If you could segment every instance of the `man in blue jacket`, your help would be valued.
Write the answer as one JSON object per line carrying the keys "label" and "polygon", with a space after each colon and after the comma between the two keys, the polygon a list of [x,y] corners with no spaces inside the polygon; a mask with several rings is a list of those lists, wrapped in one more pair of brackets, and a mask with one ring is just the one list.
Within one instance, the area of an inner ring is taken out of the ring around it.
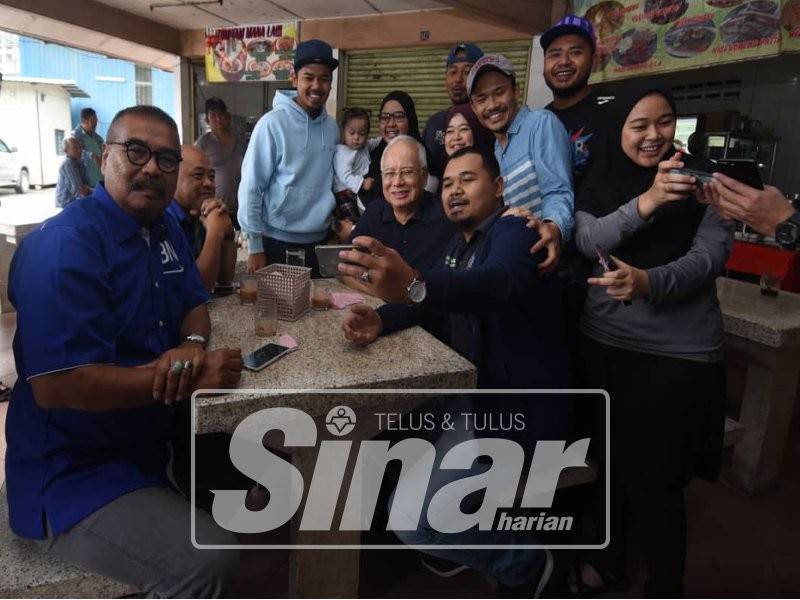
{"label": "man in blue jacket", "polygon": [[[422,273],[407,265],[397,252],[368,237],[357,237],[353,242],[370,252],[346,251],[339,256],[350,263],[340,263],[340,272],[360,278],[373,294],[391,302],[375,310],[363,305],[354,306],[342,325],[346,338],[359,344],[369,344],[379,337],[418,324],[433,313],[450,322],[449,345],[477,366],[479,388],[565,388],[568,384],[568,369],[558,282],[540,275],[537,267],[544,253],[529,254],[539,235],[519,217],[501,217],[506,208],[503,201],[503,183],[495,156],[473,148],[464,148],[451,155],[443,175],[442,200],[445,213],[458,230],[445,251],[442,263]],[[530,592],[535,598],[545,586],[553,567],[549,556],[539,551],[486,549],[458,550],[429,548],[438,545],[515,544],[518,540],[509,532],[496,532],[487,539],[486,532],[439,533],[425,520],[416,527],[394,532],[408,545],[427,545],[426,554],[470,567],[495,578],[512,593]],[[567,439],[568,402],[554,398],[544,398],[535,404],[531,428],[526,428],[524,444],[535,444],[537,439]],[[477,400],[476,407],[492,412],[512,407],[513,399],[495,397],[494,408],[487,399]],[[447,472],[429,486],[429,494],[449,482]],[[528,408],[513,404],[514,408],[528,413]]]}
{"label": "man in blue jacket", "polygon": [[338,64],[329,45],[321,40],[309,40],[299,44],[296,50],[292,82],[297,91],[277,90],[274,108],[260,119],[254,130],[243,161],[239,197],[238,220],[248,240],[248,268],[251,272],[273,262],[284,263],[286,249],[303,249],[313,276],[319,276],[314,246],[324,241],[329,230],[330,216],[335,204],[333,192],[333,154],[339,139],[339,130],[335,121],[326,114],[325,105],[331,89],[332,75]]}

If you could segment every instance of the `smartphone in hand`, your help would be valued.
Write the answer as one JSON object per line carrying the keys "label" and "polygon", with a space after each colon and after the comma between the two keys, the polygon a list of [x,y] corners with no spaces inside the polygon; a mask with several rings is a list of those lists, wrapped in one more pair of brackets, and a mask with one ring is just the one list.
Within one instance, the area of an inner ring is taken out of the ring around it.
{"label": "smartphone in hand", "polygon": [[339,252],[346,250],[356,250],[364,252],[367,251],[361,247],[350,244],[345,245],[321,245],[315,246],[315,252],[317,257],[320,273],[323,277],[332,278],[339,276],[338,265],[341,262],[345,262],[339,256]]}
{"label": "smartphone in hand", "polygon": [[[608,252],[604,248],[597,244],[595,248],[599,263],[605,272],[610,272],[618,270],[618,266]],[[630,306],[632,303],[629,299],[622,302],[626,306]]]}

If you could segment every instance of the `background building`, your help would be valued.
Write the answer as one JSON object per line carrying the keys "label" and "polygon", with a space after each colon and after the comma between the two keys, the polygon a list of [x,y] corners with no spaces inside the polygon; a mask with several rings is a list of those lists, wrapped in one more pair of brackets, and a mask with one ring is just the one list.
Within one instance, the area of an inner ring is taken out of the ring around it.
{"label": "background building", "polygon": [[124,60],[109,58],[103,55],[0,31],[0,71],[5,75],[17,75],[25,77],[52,78],[74,81],[89,96],[72,98],[70,104],[72,127],[78,126],[81,108],[93,107],[98,114],[98,133],[104,137],[111,120],[118,110],[137,103],[157,105],[175,118],[177,114],[175,74]]}

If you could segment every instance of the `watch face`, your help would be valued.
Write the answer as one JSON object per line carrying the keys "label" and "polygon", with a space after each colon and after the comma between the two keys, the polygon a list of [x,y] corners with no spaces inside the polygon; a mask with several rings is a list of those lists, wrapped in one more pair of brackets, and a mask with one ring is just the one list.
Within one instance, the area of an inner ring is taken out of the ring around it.
{"label": "watch face", "polygon": [[415,303],[420,303],[425,299],[426,291],[426,287],[424,281],[415,280],[409,287],[409,291],[408,292],[410,300]]}
{"label": "watch face", "polygon": [[776,239],[781,245],[788,246],[792,246],[796,244],[798,240],[798,225],[790,220],[779,224],[776,228]]}

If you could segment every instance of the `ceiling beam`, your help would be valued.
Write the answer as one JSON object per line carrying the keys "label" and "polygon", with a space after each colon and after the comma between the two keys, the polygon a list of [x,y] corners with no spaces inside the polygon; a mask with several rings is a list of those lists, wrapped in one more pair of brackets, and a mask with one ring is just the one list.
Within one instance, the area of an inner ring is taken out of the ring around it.
{"label": "ceiling beam", "polygon": [[157,49],[172,54],[179,55],[181,50],[181,38],[178,30],[145,18],[92,0],[0,0],[0,4],[36,15],[88,29],[133,43]]}
{"label": "ceiling beam", "polygon": [[489,2],[482,0],[438,0],[442,3],[457,9],[463,14],[486,23],[511,28],[530,35],[538,34],[547,29],[551,23],[552,0],[493,0]]}

